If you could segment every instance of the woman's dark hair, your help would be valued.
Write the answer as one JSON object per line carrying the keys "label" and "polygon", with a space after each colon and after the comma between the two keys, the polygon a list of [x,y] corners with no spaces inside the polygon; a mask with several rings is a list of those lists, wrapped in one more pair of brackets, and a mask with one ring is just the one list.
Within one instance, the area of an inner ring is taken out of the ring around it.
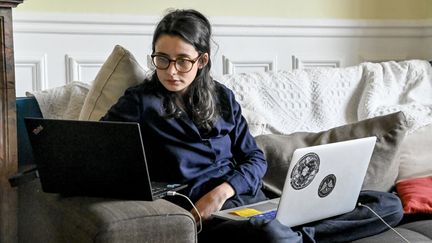
{"label": "woman's dark hair", "polygon": [[[168,35],[180,37],[186,42],[194,46],[199,54],[208,53],[209,57],[208,63],[202,68],[198,70],[195,80],[191,83],[186,92],[185,99],[183,100],[187,112],[198,127],[206,132],[210,131],[219,115],[219,112],[216,105],[216,96],[215,83],[210,75],[211,63],[210,57],[211,53],[210,47],[211,43],[211,25],[207,18],[202,14],[195,10],[174,10],[165,15],[158,24],[155,30],[152,43],[152,51],[155,52],[155,45],[158,39],[163,35]],[[179,117],[182,111],[180,107],[176,104],[176,100],[182,98],[174,92],[163,92],[165,111],[168,117]],[[157,81],[157,77],[155,72],[152,79]]]}

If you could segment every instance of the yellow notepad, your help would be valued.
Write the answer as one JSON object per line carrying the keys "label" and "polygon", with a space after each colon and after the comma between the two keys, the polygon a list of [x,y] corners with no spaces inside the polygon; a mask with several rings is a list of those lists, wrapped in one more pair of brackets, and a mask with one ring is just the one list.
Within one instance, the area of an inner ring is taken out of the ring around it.
{"label": "yellow notepad", "polygon": [[244,208],[237,210],[230,212],[230,214],[233,214],[242,217],[251,217],[260,214],[262,214],[263,213],[259,211],[251,208]]}

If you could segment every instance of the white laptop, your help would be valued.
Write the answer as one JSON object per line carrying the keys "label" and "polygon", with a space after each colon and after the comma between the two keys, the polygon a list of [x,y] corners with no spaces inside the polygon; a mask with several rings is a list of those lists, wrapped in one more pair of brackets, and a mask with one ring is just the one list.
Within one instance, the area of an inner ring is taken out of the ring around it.
{"label": "white laptop", "polygon": [[369,137],[309,147],[301,148],[294,151],[283,189],[281,197],[258,203],[220,211],[213,214],[214,217],[232,220],[246,220],[251,217],[272,218],[276,217],[282,224],[291,227],[323,219],[352,211],[355,207],[376,142],[376,137]]}

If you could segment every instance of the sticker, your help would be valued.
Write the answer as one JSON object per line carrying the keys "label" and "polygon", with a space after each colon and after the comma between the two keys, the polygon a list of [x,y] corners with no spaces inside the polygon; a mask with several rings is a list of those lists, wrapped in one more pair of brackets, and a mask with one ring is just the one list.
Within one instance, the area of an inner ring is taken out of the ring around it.
{"label": "sticker", "polygon": [[332,192],[335,187],[336,183],[336,177],[334,174],[330,174],[326,176],[321,182],[318,189],[318,195],[322,198],[327,196]]}
{"label": "sticker", "polygon": [[37,135],[44,129],[42,125],[40,125],[38,126],[32,130],[32,133],[35,135]]}
{"label": "sticker", "polygon": [[318,155],[314,153],[309,153],[300,158],[300,159],[294,167],[291,173],[291,186],[296,190],[300,190],[306,187],[312,182],[319,170],[320,160]]}

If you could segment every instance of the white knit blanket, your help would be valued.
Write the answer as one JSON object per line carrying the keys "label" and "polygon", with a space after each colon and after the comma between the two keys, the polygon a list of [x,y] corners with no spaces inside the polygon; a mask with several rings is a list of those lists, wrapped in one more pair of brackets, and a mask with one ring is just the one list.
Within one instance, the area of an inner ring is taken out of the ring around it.
{"label": "white knit blanket", "polygon": [[[398,62],[367,63],[345,68],[314,68],[289,71],[267,72],[227,75],[222,76],[220,82],[226,85],[234,91],[253,135],[272,133],[287,134],[298,131],[306,131],[315,132],[376,116],[403,110],[409,121],[409,133],[427,124],[432,123],[432,68],[428,62],[419,60],[410,60]],[[88,84],[75,81],[64,86],[31,93],[36,97],[44,117],[49,118],[77,119],[89,88]]]}
{"label": "white knit blanket", "polygon": [[90,88],[88,84],[78,81],[74,81],[70,83],[63,86],[53,88],[41,91],[27,92],[25,96],[34,96],[38,102],[42,114],[44,118],[63,119],[69,119],[74,120],[78,119],[81,110],[86,96]]}
{"label": "white knit blanket", "polygon": [[408,118],[410,127],[410,132],[426,124],[432,123],[432,85],[431,66],[427,61],[410,60],[401,62],[367,63],[345,68],[317,68],[288,71],[226,75],[219,80],[233,90],[242,108],[253,135],[272,133],[287,134],[298,131],[308,131],[315,132],[372,117],[402,110]]}
{"label": "white knit blanket", "polygon": [[365,86],[363,89],[363,93],[358,110],[359,119],[364,119],[390,113],[397,111],[403,111],[407,118],[409,126],[408,134],[417,129],[426,125],[432,123],[432,71],[431,64],[425,61],[417,60],[409,60],[411,61],[393,62],[386,62],[377,64],[369,63],[364,63],[365,75]]}

